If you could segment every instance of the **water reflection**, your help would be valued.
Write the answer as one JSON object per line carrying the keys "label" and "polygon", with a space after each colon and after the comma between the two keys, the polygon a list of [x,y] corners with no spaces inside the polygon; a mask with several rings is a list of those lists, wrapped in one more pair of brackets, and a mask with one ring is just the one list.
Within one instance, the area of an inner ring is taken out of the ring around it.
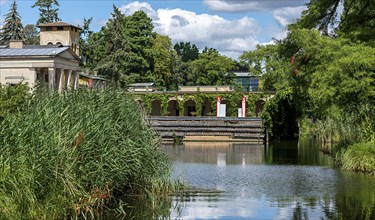
{"label": "water reflection", "polygon": [[297,142],[278,142],[271,144],[267,149],[263,145],[223,143],[186,143],[180,146],[165,146],[165,150],[172,162],[174,170],[172,175],[174,179],[179,179],[193,186],[224,191],[223,193],[212,195],[198,194],[172,198],[171,219],[178,219],[373,219],[375,203],[375,183],[373,178],[362,174],[340,172],[332,167],[333,163],[331,158],[320,153],[317,148],[317,143],[311,140],[304,140]]}

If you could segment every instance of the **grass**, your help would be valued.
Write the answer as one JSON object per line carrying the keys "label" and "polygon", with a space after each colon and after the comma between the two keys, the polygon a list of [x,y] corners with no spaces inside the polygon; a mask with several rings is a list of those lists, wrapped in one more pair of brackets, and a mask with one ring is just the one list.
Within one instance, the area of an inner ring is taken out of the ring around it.
{"label": "grass", "polygon": [[342,155],[341,158],[342,168],[345,170],[353,171],[357,171],[370,174],[375,175],[375,143],[359,143],[349,146],[347,149]]}
{"label": "grass", "polygon": [[159,145],[154,133],[145,123],[134,99],[118,91],[106,91],[100,92],[82,90],[67,92],[60,94],[43,92],[32,97],[22,112],[7,115],[0,123],[0,216],[5,219],[54,219],[83,217],[88,218],[94,218],[96,211],[101,209],[109,203],[116,203],[126,196],[137,194],[164,193],[171,188],[169,183],[170,165],[166,156],[159,151]]}

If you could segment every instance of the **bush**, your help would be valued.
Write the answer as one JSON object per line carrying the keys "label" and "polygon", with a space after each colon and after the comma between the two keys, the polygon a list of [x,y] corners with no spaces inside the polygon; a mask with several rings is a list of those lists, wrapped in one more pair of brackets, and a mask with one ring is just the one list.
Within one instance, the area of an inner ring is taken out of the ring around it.
{"label": "bush", "polygon": [[145,194],[154,188],[153,184],[168,181],[169,171],[169,163],[166,156],[159,151],[157,141],[154,137],[154,133],[146,126],[133,98],[118,91],[95,92],[91,91],[73,91],[62,94],[50,93],[36,94],[26,107],[24,113],[18,117],[8,116],[0,124],[0,215],[12,219],[24,218],[29,219],[54,219],[69,216],[89,215],[93,216],[94,210],[102,207],[112,198],[117,199],[123,196],[134,194]]}
{"label": "bush", "polygon": [[286,90],[284,91],[278,91],[274,98],[271,99],[266,103],[265,108],[261,116],[263,120],[265,125],[269,130],[270,134],[273,139],[291,139],[297,137],[299,132],[298,121],[298,117],[296,109],[293,102],[293,96],[291,91]]}
{"label": "bush", "polygon": [[30,96],[29,90],[27,85],[25,84],[11,85],[4,86],[0,84],[0,121],[6,117],[7,115],[16,113],[22,110],[27,101]]}
{"label": "bush", "polygon": [[348,148],[342,156],[341,161],[342,165],[342,169],[352,171],[357,171],[366,173],[375,174],[375,144],[373,143],[359,143],[349,146]]}

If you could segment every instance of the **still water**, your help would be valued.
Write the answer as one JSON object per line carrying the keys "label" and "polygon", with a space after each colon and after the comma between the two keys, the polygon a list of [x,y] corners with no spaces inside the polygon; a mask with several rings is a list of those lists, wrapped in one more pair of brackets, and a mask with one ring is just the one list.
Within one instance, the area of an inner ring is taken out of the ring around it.
{"label": "still water", "polygon": [[[375,219],[375,179],[369,176],[350,172],[343,172],[335,168],[332,158],[319,152],[317,143],[312,140],[302,140],[289,142],[277,142],[270,144],[266,149],[263,145],[227,143],[187,143],[178,146],[166,145],[164,149],[172,162],[173,170],[172,177],[199,189],[204,189],[188,195],[172,197],[168,207],[169,211],[160,216],[173,219],[361,219]],[[152,218],[159,218],[154,214]]]}

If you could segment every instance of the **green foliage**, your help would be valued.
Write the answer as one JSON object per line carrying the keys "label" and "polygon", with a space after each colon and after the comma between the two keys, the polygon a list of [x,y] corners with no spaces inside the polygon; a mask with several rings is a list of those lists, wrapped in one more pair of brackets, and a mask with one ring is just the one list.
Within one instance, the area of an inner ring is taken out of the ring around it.
{"label": "green foliage", "polygon": [[0,129],[0,216],[4,216],[9,219],[50,219],[73,218],[80,216],[94,218],[94,211],[99,209],[108,204],[109,200],[116,203],[125,196],[136,194],[147,195],[148,192],[165,191],[159,187],[169,187],[168,183],[163,184],[169,177],[169,163],[166,156],[160,152],[153,132],[145,124],[133,98],[119,91],[105,91],[101,92],[87,91],[72,91],[63,94],[49,93],[41,93],[32,98],[25,109],[23,114],[18,117],[8,116],[1,122]]}
{"label": "green foliage", "polygon": [[220,55],[218,51],[214,50],[210,50],[208,52],[200,54],[198,59],[191,62],[191,72],[188,76],[188,81],[187,85],[233,85],[234,83],[235,74],[233,72],[236,66],[236,62],[230,58]]}
{"label": "green foliage", "polygon": [[12,114],[17,114],[23,111],[24,108],[27,103],[29,98],[31,95],[29,92],[28,86],[25,84],[20,84],[13,86],[7,85],[9,86],[4,86],[0,84],[0,121]]}
{"label": "green foliage", "polygon": [[264,124],[269,130],[271,137],[275,139],[289,139],[293,138],[297,136],[299,131],[298,122],[298,114],[295,107],[294,98],[292,92],[289,90],[284,90],[276,92],[278,93],[266,103],[265,108],[261,116],[264,122]]}
{"label": "green foliage", "polygon": [[[367,0],[320,0],[318,1],[312,1],[306,5],[309,7],[302,13],[302,17],[294,26],[311,29],[316,27],[326,35],[329,34],[347,38],[354,42],[358,43],[363,42],[373,46],[375,46],[375,40],[373,36],[375,35],[375,16],[374,18],[375,5],[373,1]],[[333,29],[335,33],[329,33],[329,29]],[[341,3],[343,7],[339,8]]]}
{"label": "green foliage", "polygon": [[17,9],[17,4],[15,0],[12,4],[8,14],[5,15],[4,24],[0,32],[0,45],[3,44],[7,44],[11,40],[21,40],[24,38],[23,33],[23,26],[21,22],[21,17],[18,12]]}
{"label": "green foliage", "polygon": [[31,24],[27,24],[24,28],[23,33],[24,31],[24,43],[27,45],[38,45],[40,44],[39,33],[35,25]]}
{"label": "green foliage", "polygon": [[341,161],[343,170],[355,171],[358,171],[375,175],[375,143],[360,143],[349,146],[348,148],[342,156]]}
{"label": "green foliage", "polygon": [[33,6],[31,8],[38,7],[39,12],[39,18],[36,24],[38,24],[37,25],[46,23],[55,22],[61,21],[61,20],[58,16],[58,8],[59,4],[57,0],[37,0]]}
{"label": "green foliage", "polygon": [[183,62],[193,61],[197,59],[198,59],[199,54],[199,50],[195,44],[191,44],[190,42],[179,42],[174,45],[174,49],[181,58]]}
{"label": "green foliage", "polygon": [[87,67],[91,56],[90,52],[91,54],[92,49],[88,43],[88,39],[93,33],[93,31],[89,29],[92,22],[93,18],[92,17],[88,19],[84,18],[83,24],[82,27],[80,25],[79,27],[83,29],[80,32],[79,45],[80,49],[81,61],[80,65],[84,67]]}
{"label": "green foliage", "polygon": [[112,17],[102,29],[98,32],[93,34],[88,37],[88,50],[86,54],[88,61],[88,66],[99,71],[99,74],[106,76],[111,79],[116,84],[123,86],[131,83],[140,82],[153,82],[158,76],[153,76],[154,68],[154,61],[156,54],[154,47],[156,33],[153,30],[153,26],[149,17],[142,11],[138,11],[130,16],[123,15],[118,8],[114,6],[114,11]]}
{"label": "green foliage", "polygon": [[167,36],[156,34],[156,36],[153,49],[156,53],[155,60],[155,67],[153,75],[154,75],[154,81],[159,88],[164,88],[167,90],[176,89],[175,74],[173,66],[176,59],[177,55],[172,46],[171,39]]}

